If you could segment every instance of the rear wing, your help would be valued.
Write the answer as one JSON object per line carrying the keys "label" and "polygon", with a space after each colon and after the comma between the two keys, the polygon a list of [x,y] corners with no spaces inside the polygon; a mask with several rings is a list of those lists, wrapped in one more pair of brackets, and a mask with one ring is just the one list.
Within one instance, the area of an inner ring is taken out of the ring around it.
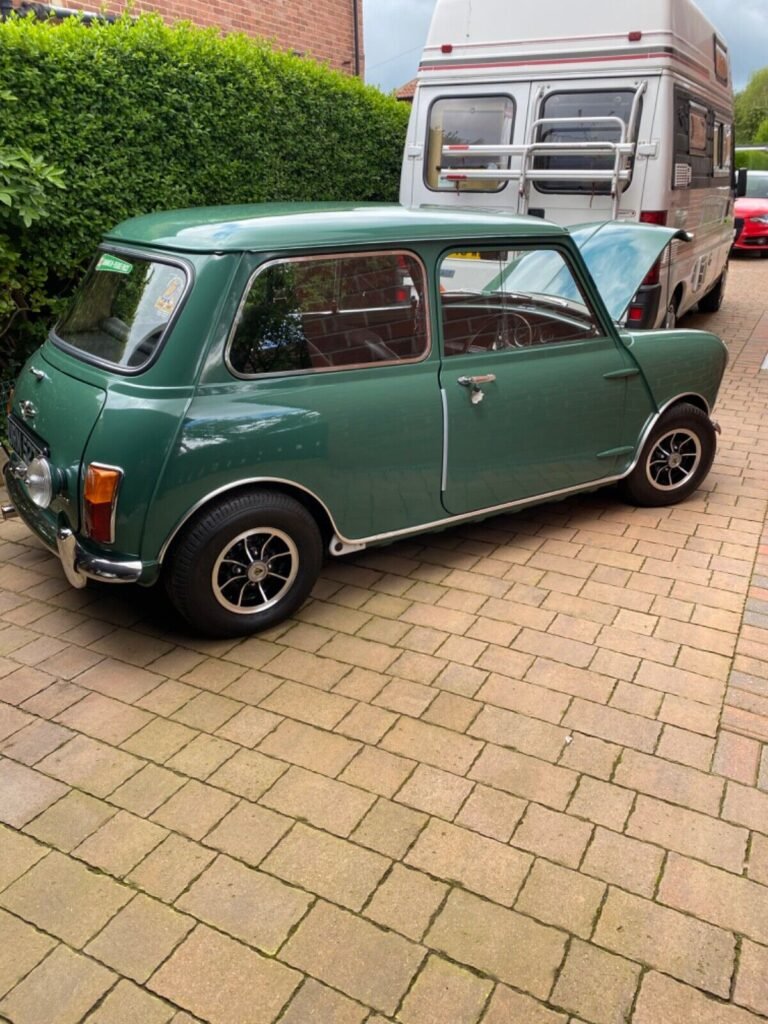
{"label": "rear wing", "polygon": [[[634,94],[627,123],[619,116],[556,118],[541,118],[533,121],[528,130],[526,143],[519,145],[442,145],[442,138],[438,142],[440,158],[437,173],[441,181],[458,183],[472,180],[518,181],[517,213],[525,214],[528,210],[530,182],[546,181],[608,182],[612,206],[611,217],[617,219],[622,184],[630,179],[632,161],[637,154],[652,155],[654,144],[640,144],[636,141],[641,98],[648,84],[644,82],[639,85]],[[574,142],[543,142],[536,139],[541,130],[556,126],[611,127],[619,130],[618,142],[600,141]],[[575,168],[543,168],[534,166],[537,157],[552,156],[582,156],[586,155],[613,157],[613,166],[605,169]],[[502,168],[452,168],[443,165],[444,158],[459,155],[466,157],[493,156],[519,160],[518,165]],[[542,94],[541,89],[536,101],[537,107]],[[431,139],[429,150],[434,151]]]}

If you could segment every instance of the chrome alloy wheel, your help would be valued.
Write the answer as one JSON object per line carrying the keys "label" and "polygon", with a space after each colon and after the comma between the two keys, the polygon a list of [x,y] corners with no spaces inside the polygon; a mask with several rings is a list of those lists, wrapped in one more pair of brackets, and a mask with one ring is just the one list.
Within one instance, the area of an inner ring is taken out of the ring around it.
{"label": "chrome alloy wheel", "polygon": [[276,528],[258,527],[239,534],[219,555],[214,564],[211,577],[213,594],[220,605],[229,611],[244,615],[267,610],[276,604],[291,589],[299,569],[299,556],[297,546],[288,534]]}
{"label": "chrome alloy wheel", "polygon": [[654,488],[664,491],[672,491],[684,486],[691,478],[699,466],[702,452],[700,440],[696,433],[687,429],[677,429],[669,431],[657,439],[646,460],[646,477]]}

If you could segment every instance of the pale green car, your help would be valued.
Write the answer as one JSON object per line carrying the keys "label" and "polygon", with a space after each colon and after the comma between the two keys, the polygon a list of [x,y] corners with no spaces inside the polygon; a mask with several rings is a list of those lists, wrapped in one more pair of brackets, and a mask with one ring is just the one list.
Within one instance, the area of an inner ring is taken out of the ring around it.
{"label": "pale green car", "polygon": [[381,205],[298,204],[200,209],[155,214],[126,221],[107,234],[71,307],[20,373],[9,421],[10,448],[6,476],[14,511],[59,555],[70,583],[82,587],[88,578],[150,585],[163,578],[172,601],[194,628],[213,635],[236,635],[268,627],[295,611],[309,594],[323,560],[396,539],[618,482],[628,499],[661,506],[686,499],[707,475],[715,452],[715,427],[710,418],[727,360],[724,344],[713,334],[686,330],[631,333],[617,326],[646,273],[671,239],[685,237],[671,229],[615,222],[568,231],[535,218]]}

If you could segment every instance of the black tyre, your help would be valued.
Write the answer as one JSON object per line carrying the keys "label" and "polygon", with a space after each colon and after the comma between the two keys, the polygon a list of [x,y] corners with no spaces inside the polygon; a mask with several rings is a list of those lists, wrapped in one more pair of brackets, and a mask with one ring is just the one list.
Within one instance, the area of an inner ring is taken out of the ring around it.
{"label": "black tyre", "polygon": [[725,293],[725,288],[727,277],[727,266],[712,289],[699,300],[698,305],[699,311],[706,313],[715,313],[721,308]]}
{"label": "black tyre", "polygon": [[716,449],[715,430],[707,414],[691,404],[681,404],[672,408],[660,418],[644,445],[633,471],[619,483],[623,496],[628,502],[641,506],[662,506],[674,504],[684,500],[698,488],[710,470]]}
{"label": "black tyre", "polygon": [[662,329],[676,330],[678,318],[678,312],[680,300],[679,296],[676,294],[670,298],[665,312],[664,319],[661,325]]}
{"label": "black tyre", "polygon": [[175,543],[165,574],[166,589],[174,606],[195,629],[209,636],[234,636],[248,634],[271,627],[291,614],[307,599],[322,566],[323,548],[321,534],[313,517],[297,500],[278,492],[251,491],[223,499],[194,518]]}

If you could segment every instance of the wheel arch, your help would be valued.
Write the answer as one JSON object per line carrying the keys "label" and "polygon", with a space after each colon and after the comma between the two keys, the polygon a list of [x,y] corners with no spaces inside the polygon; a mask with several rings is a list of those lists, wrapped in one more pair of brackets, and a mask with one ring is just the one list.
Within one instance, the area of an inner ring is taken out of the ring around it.
{"label": "wheel arch", "polygon": [[158,563],[162,566],[184,530],[222,498],[230,498],[250,492],[261,491],[272,491],[294,498],[306,509],[316,522],[326,548],[336,531],[336,527],[329,509],[314,493],[292,481],[275,478],[254,478],[242,481],[237,481],[209,493],[192,506],[176,524],[162,545],[158,557]]}

